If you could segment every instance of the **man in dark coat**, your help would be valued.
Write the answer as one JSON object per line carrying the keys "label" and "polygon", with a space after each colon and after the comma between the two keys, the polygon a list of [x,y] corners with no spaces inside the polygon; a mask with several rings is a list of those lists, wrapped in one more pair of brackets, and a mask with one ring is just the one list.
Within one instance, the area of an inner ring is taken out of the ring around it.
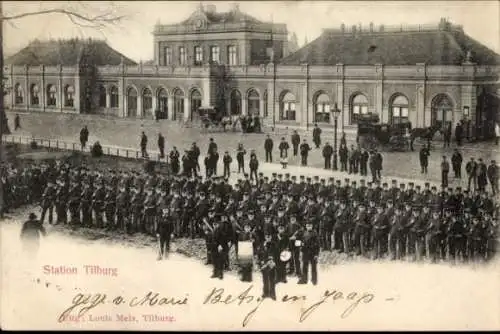
{"label": "man in dark coat", "polygon": [[429,148],[426,146],[425,146],[420,150],[419,157],[421,168],[421,173],[423,174],[427,174],[428,172],[428,164],[430,153]]}
{"label": "man in dark coat", "polygon": [[322,131],[318,126],[317,124],[314,125],[313,134],[313,141],[317,149],[320,147],[321,143],[321,135]]}
{"label": "man in dark coat", "polygon": [[266,162],[271,162],[272,164],[272,154],[273,146],[274,144],[272,139],[269,134],[267,137],[264,144],[266,158]]}
{"label": "man in dark coat", "polygon": [[320,248],[320,244],[319,239],[317,232],[313,228],[313,223],[309,221],[306,224],[306,229],[301,236],[302,246],[302,274],[298,283],[299,284],[307,284],[308,278],[309,265],[311,265],[311,273],[312,275],[311,280],[314,286],[316,285],[318,280],[317,269],[317,265]]}
{"label": "man in dark coat", "polygon": [[159,133],[158,136],[158,146],[160,154],[160,157],[162,160],[165,156],[164,149],[165,151],[165,139],[161,133]]}
{"label": "man in dark coat", "polygon": [[487,168],[482,159],[480,157],[477,167],[477,177],[478,189],[483,192],[486,188],[487,182]]}
{"label": "man in dark coat", "polygon": [[294,156],[297,156],[298,152],[298,150],[300,142],[300,135],[296,132],[298,131],[294,131],[294,132],[291,137],[291,140],[293,148],[293,152]]}
{"label": "man in dark coat", "polygon": [[141,135],[140,146],[141,150],[141,154],[143,158],[147,158],[148,155],[146,150],[147,146],[148,139],[144,132],[143,131]]}
{"label": "man in dark coat", "polygon": [[455,178],[461,178],[461,170],[462,166],[463,158],[461,154],[456,148],[452,156],[451,160]]}
{"label": "man in dark coat", "polygon": [[498,192],[499,169],[498,167],[495,160],[492,160],[490,165],[488,166],[487,170],[487,174],[492,190],[492,192],[495,196]]}
{"label": "man in dark coat", "polygon": [[84,150],[88,141],[89,133],[87,126],[85,126],[81,129],[80,133],[80,137],[81,149]]}
{"label": "man in dark coat", "polygon": [[30,213],[28,221],[24,222],[23,226],[22,226],[20,238],[23,243],[23,247],[25,251],[30,253],[30,255],[34,255],[38,251],[40,234],[46,236],[47,234],[43,224],[39,221],[34,213]]}
{"label": "man in dark coat", "polygon": [[286,141],[284,137],[282,137],[281,140],[280,145],[279,143],[280,158],[286,158],[288,157],[288,153],[289,145],[287,141]]}
{"label": "man in dark coat", "polygon": [[306,139],[305,138],[303,142],[300,146],[301,164],[303,166],[307,166],[307,160],[309,152],[311,149],[310,147],[306,141]]}
{"label": "man in dark coat", "polygon": [[324,168],[327,169],[331,169],[331,162],[333,153],[333,149],[331,145],[327,142],[323,148],[322,155],[323,153],[324,161]]}
{"label": "man in dark coat", "polygon": [[463,127],[461,122],[458,122],[455,128],[455,136],[458,147],[462,145],[463,131]]}
{"label": "man in dark coat", "polygon": [[466,165],[466,170],[468,177],[468,190],[472,189],[471,188],[471,184],[472,182],[474,191],[477,187],[477,164],[473,157],[471,157],[469,162]]}

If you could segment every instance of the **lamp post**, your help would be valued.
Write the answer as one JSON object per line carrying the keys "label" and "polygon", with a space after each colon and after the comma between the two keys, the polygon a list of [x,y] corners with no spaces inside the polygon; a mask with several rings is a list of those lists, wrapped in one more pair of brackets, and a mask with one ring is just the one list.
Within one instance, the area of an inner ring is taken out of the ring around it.
{"label": "lamp post", "polygon": [[338,119],[339,115],[340,117],[341,110],[338,109],[337,104],[335,102],[332,112],[334,119],[334,143],[333,162],[333,170],[336,171],[338,170],[337,157],[337,135]]}

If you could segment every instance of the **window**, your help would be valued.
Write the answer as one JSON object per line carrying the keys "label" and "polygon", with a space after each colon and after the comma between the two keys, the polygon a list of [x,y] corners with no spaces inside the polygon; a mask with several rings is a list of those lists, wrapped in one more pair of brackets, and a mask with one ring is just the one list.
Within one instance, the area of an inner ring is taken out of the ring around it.
{"label": "window", "polygon": [[362,94],[358,94],[352,99],[351,108],[351,124],[357,123],[358,120],[360,116],[368,113],[368,101],[366,97]]}
{"label": "window", "polygon": [[167,66],[171,65],[172,63],[172,49],[169,47],[165,47],[164,52],[164,65]]}
{"label": "window", "polygon": [[136,117],[137,115],[137,100],[138,96],[137,91],[135,88],[131,87],[127,90],[127,117]]}
{"label": "window", "polygon": [[201,47],[200,46],[196,46],[194,49],[195,57],[195,65],[202,65],[203,59],[203,52]]}
{"label": "window", "polygon": [[409,111],[408,107],[409,105],[408,100],[405,96],[401,95],[398,95],[393,99],[391,107],[391,112],[392,116],[390,120],[391,124],[396,124],[409,122],[408,115],[408,111]]}
{"label": "window", "polygon": [[269,116],[268,107],[268,95],[267,90],[266,90],[263,95],[264,103],[263,117],[267,117]]}
{"label": "window", "polygon": [[158,107],[160,114],[160,118],[163,119],[167,119],[168,117],[168,97],[167,93],[165,89],[161,88],[159,92],[158,93]]}
{"label": "window", "polygon": [[119,94],[118,89],[116,86],[112,86],[110,90],[110,96],[111,94],[110,103],[111,104],[110,107],[113,108],[118,108],[119,106]]}
{"label": "window", "polygon": [[184,106],[184,93],[180,89],[176,89],[174,93],[174,100],[172,120],[183,120]]}
{"label": "window", "polygon": [[260,99],[259,95],[256,90],[252,89],[249,93],[247,102],[248,114],[251,115],[256,116],[260,116]]}
{"label": "window", "polygon": [[106,92],[106,88],[102,85],[100,85],[99,88],[99,107],[104,108],[106,108],[106,97],[107,93]]}
{"label": "window", "polygon": [[239,91],[235,90],[234,89],[231,93],[230,100],[230,105],[231,115],[241,115],[241,95]]}
{"label": "window", "polygon": [[211,61],[216,63],[220,63],[220,51],[218,46],[212,46],[211,49]]}
{"label": "window", "polygon": [[36,106],[37,106],[40,104],[39,95],[39,88],[36,84],[32,84],[34,85],[31,85],[30,96],[31,94],[31,105]]}
{"label": "window", "polygon": [[314,110],[315,114],[314,121],[316,123],[330,123],[330,100],[328,95],[323,93],[316,97],[314,105]]}
{"label": "window", "polygon": [[179,64],[182,65],[186,65],[187,62],[186,51],[185,47],[179,47]]}
{"label": "window", "polygon": [[53,85],[48,85],[47,88],[47,106],[56,106],[57,100],[56,96],[57,92],[57,90],[55,86]]}
{"label": "window", "polygon": [[237,51],[236,46],[230,45],[232,46],[228,46],[228,64],[231,66],[237,65]]}
{"label": "window", "polygon": [[291,93],[289,92],[285,94],[280,102],[280,120],[291,121],[295,121],[296,119],[296,101],[295,96]]}
{"label": "window", "polygon": [[15,87],[15,103],[16,105],[21,104],[23,104],[24,100],[24,92],[20,84],[16,84]]}
{"label": "window", "polygon": [[75,90],[74,92],[74,87],[70,85],[66,85],[64,91],[64,106],[67,107],[74,107],[74,96]]}
{"label": "window", "polygon": [[145,116],[151,116],[153,115],[152,110],[152,93],[150,89],[149,88],[145,88],[143,91],[142,96],[142,115]]}
{"label": "window", "polygon": [[202,97],[199,91],[195,89],[191,94],[191,114],[190,116],[192,121],[194,116],[195,117],[198,118],[199,116],[199,108],[201,107],[202,103]]}

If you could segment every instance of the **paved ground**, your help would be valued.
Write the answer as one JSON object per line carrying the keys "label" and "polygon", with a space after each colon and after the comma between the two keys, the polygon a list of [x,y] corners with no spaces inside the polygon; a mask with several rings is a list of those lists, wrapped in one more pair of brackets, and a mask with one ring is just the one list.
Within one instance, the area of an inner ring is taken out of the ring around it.
{"label": "paved ground", "polygon": [[[78,141],[79,132],[84,123],[88,126],[90,133],[90,143],[98,140],[104,145],[118,146],[132,148],[138,148],[140,131],[145,132],[149,139],[148,150],[156,150],[156,140],[158,132],[162,132],[166,138],[167,151],[174,145],[180,150],[190,147],[192,142],[197,142],[202,150],[202,154],[206,152],[209,138],[213,137],[217,143],[222,154],[227,149],[233,156],[239,142],[249,149],[255,149],[262,163],[264,159],[264,153],[263,144],[266,134],[246,134],[235,132],[220,133],[203,130],[199,128],[187,128],[175,123],[167,121],[156,122],[149,120],[135,120],[106,118],[93,115],[72,115],[49,113],[37,113],[35,114],[21,114],[22,129],[14,132],[13,135],[18,135],[74,141]],[[384,152],[383,175],[401,178],[436,182],[440,182],[440,164],[442,155],[451,156],[454,145],[449,149],[441,148],[442,143],[435,141],[435,146],[431,153],[428,176],[421,174],[419,165],[418,152]],[[470,157],[481,158],[488,162],[492,159],[500,160],[500,149],[492,143],[466,144],[461,150],[466,162]],[[312,167],[322,168],[324,162],[321,155],[321,149],[315,149],[310,153],[309,164]],[[283,129],[279,135],[270,133],[275,143],[274,157],[279,157],[277,148]],[[298,157],[289,159],[290,167],[299,165],[300,161]],[[456,186],[460,185],[465,186],[465,180],[452,180],[452,185]],[[323,141],[333,143],[330,133],[323,137]],[[13,131],[14,114],[8,114],[9,121]],[[338,174],[329,171],[320,175]],[[275,165],[272,169],[280,169],[280,165]],[[312,138],[310,134],[307,139],[311,143]],[[420,149],[417,143],[416,150]],[[285,137],[289,140],[289,134]],[[347,140],[353,140],[352,136]]]}

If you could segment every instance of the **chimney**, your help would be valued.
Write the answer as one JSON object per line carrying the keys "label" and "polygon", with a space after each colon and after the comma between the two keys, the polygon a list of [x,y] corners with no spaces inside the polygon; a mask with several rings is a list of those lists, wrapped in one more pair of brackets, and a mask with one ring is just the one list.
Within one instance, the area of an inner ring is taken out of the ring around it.
{"label": "chimney", "polygon": [[373,33],[374,29],[374,25],[372,21],[371,23],[370,21],[369,28],[370,33]]}
{"label": "chimney", "polygon": [[205,12],[212,14],[216,13],[216,5],[211,4],[207,4],[205,7]]}

